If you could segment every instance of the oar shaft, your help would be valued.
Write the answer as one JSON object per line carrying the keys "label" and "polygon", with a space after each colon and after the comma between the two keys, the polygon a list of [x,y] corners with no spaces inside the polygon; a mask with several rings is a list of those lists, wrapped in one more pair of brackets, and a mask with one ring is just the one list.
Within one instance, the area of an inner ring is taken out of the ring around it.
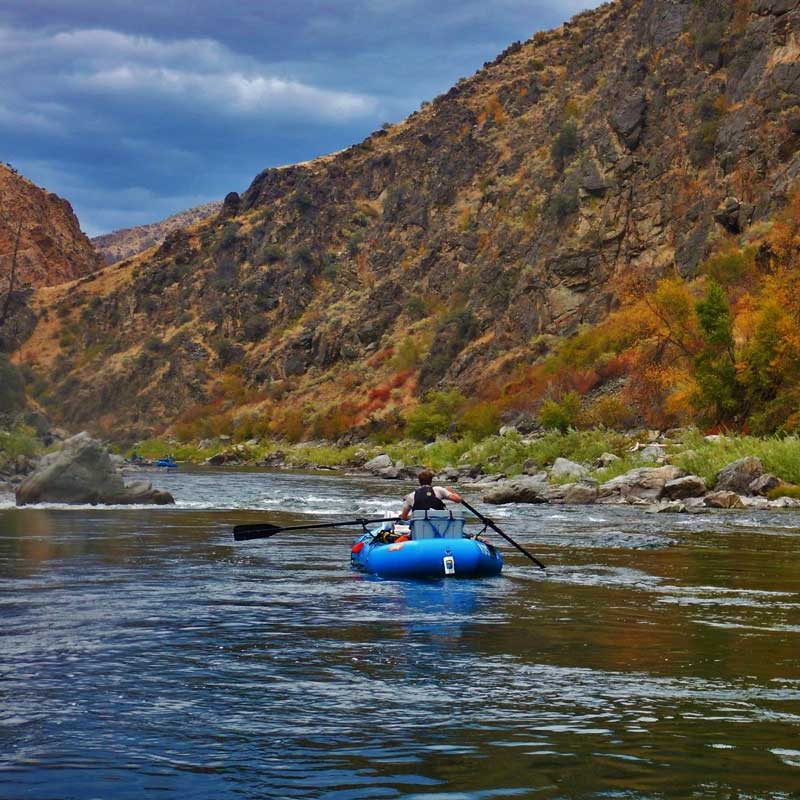
{"label": "oar shaft", "polygon": [[491,528],[539,567],[544,570],[545,568],[544,564],[537,559],[529,552],[504,532],[489,518],[483,515],[474,508],[462,498],[462,504],[470,511],[489,527]]}

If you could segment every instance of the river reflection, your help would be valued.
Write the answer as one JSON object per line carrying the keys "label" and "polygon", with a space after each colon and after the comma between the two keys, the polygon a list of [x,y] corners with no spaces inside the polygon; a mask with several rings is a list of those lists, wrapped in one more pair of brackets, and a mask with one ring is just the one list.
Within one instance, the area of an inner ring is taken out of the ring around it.
{"label": "river reflection", "polygon": [[176,797],[341,798],[790,798],[800,796],[800,515],[750,512],[692,517],[652,516],[633,509],[504,508],[495,510],[507,530],[548,564],[545,576],[506,547],[504,576],[480,581],[382,581],[349,570],[349,542],[356,531],[280,535],[263,542],[233,544],[229,532],[234,523],[396,513],[405,485],[328,475],[268,474],[245,470],[164,475],[164,485],[179,498],[176,509],[15,509],[0,497],[0,798]]}

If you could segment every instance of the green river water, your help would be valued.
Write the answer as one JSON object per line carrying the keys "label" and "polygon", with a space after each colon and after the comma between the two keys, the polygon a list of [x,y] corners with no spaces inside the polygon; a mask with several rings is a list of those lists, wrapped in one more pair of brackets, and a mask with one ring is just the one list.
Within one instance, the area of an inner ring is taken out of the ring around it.
{"label": "green river water", "polygon": [[497,538],[507,561],[502,577],[477,581],[383,581],[351,571],[348,546],[358,530],[283,534],[266,541],[234,544],[229,531],[234,523],[268,520],[285,523],[397,512],[407,485],[325,474],[198,470],[155,478],[179,500],[176,508],[54,508],[15,510],[10,496],[0,498],[0,797],[72,800],[95,798],[427,798],[800,798],[800,515],[793,512],[722,512],[704,515],[649,515],[636,508],[480,507],[548,565],[544,575]]}

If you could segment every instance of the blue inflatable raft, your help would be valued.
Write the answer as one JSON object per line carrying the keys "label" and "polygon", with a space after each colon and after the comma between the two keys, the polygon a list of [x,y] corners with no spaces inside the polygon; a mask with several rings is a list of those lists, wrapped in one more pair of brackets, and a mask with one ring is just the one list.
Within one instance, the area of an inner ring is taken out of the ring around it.
{"label": "blue inflatable raft", "polygon": [[351,550],[351,564],[359,570],[387,578],[430,578],[453,577],[473,578],[498,575],[502,569],[503,561],[500,552],[490,543],[478,538],[468,536],[464,531],[463,517],[456,511],[440,511],[414,512],[409,528],[388,523],[381,528],[367,532],[355,541]]}

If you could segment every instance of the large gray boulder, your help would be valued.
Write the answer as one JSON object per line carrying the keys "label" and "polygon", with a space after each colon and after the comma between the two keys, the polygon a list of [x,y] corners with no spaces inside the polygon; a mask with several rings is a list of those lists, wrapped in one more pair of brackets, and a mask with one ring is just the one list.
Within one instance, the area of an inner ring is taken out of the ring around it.
{"label": "large gray boulder", "polygon": [[540,504],[548,502],[547,495],[549,487],[547,481],[541,474],[537,476],[527,476],[499,482],[484,494],[483,501],[492,504],[523,503]]}
{"label": "large gray boulder", "polygon": [[711,508],[728,509],[741,509],[747,507],[741,498],[736,492],[724,490],[711,492],[706,495],[704,501],[706,506]]}
{"label": "large gray boulder", "polygon": [[612,110],[609,121],[616,132],[629,149],[634,150],[639,144],[643,128],[647,105],[646,95],[643,89],[638,88],[622,99]]}
{"label": "large gray boulder", "polygon": [[715,491],[723,491],[732,492],[742,495],[752,494],[751,485],[766,472],[760,459],[751,456],[734,461],[723,468],[717,475],[714,487]]}
{"label": "large gray boulder", "polygon": [[36,471],[25,479],[16,491],[17,506],[46,502],[76,504],[174,504],[174,498],[167,492],[153,488],[149,481],[138,481],[126,486],[104,447],[86,433],[81,433],[66,440],[61,451],[49,455],[42,459]]}
{"label": "large gray boulder", "polygon": [[694,497],[701,497],[706,493],[707,487],[705,481],[702,477],[694,475],[690,475],[669,481],[664,486],[662,494],[662,498],[673,500],[681,500]]}
{"label": "large gray boulder", "polygon": [[592,504],[596,501],[598,493],[598,482],[588,478],[579,482],[554,486],[550,486],[544,494],[545,499],[550,503],[555,504],[580,505]]}
{"label": "large gray boulder", "polygon": [[391,458],[386,454],[381,454],[366,462],[362,467],[366,470],[377,474],[382,470],[393,467],[394,466]]}
{"label": "large gray boulder", "polygon": [[749,487],[750,491],[749,493],[755,495],[761,495],[766,496],[774,489],[785,487],[789,485],[784,481],[769,473],[765,473],[751,482]]}
{"label": "large gray boulder", "polygon": [[666,483],[682,477],[685,473],[677,467],[667,465],[656,468],[640,468],[632,470],[599,486],[597,503],[611,504],[615,503],[650,504],[660,499]]}
{"label": "large gray boulder", "polygon": [[568,485],[564,497],[564,503],[572,505],[577,505],[592,504],[596,502],[599,492],[598,483],[590,479],[585,479],[577,483]]}
{"label": "large gray boulder", "polygon": [[564,478],[581,479],[588,475],[588,469],[580,464],[567,459],[559,457],[555,459],[550,471],[551,477],[557,479]]}
{"label": "large gray boulder", "polygon": [[639,451],[638,455],[641,460],[647,462],[657,462],[663,459],[665,455],[664,445],[650,444]]}

